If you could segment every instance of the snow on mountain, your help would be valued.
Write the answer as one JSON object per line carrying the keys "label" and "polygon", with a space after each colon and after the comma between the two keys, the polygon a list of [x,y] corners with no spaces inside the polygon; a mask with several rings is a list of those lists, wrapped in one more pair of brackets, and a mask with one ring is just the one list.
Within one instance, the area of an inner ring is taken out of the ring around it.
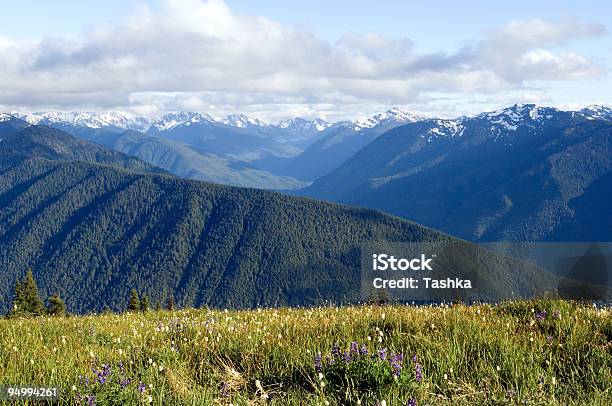
{"label": "snow on mountain", "polygon": [[516,131],[520,125],[525,125],[532,126],[536,124],[541,124],[547,120],[551,119],[559,110],[549,107],[540,107],[533,104],[515,104],[515,105],[499,110],[491,112],[487,112],[479,114],[475,118],[488,120],[492,124],[491,131],[498,132],[501,130]]}
{"label": "snow on mountain", "polygon": [[210,115],[192,112],[172,112],[155,119],[151,123],[150,128],[161,132],[169,130],[182,125],[186,125],[188,126],[193,124],[208,123],[215,123],[216,119]]}
{"label": "snow on mountain", "polygon": [[428,129],[428,134],[430,135],[442,137],[450,137],[461,136],[465,128],[463,123],[463,119],[448,120],[440,119],[433,119],[432,121],[436,125],[429,130]]}
{"label": "snow on mountain", "polygon": [[241,128],[245,128],[253,126],[260,127],[266,127],[269,125],[263,122],[258,119],[248,117],[243,114],[233,114],[225,117],[218,121],[221,123],[228,126]]}
{"label": "snow on mountain", "polygon": [[11,120],[13,117],[11,115],[4,113],[0,113],[0,122],[5,122]]}
{"label": "snow on mountain", "polygon": [[306,132],[313,130],[317,132],[323,131],[333,125],[321,119],[309,120],[299,117],[297,118],[283,120],[277,123],[276,127],[290,131],[295,133]]}
{"label": "snow on mountain", "polygon": [[599,105],[592,105],[584,108],[580,110],[580,114],[581,113],[585,115],[594,119],[612,119],[612,108],[607,106]]}
{"label": "snow on mountain", "polygon": [[356,130],[372,128],[389,123],[410,123],[423,120],[423,117],[399,108],[391,108],[385,112],[377,114],[369,118],[352,122],[347,122],[352,124]]}
{"label": "snow on mountain", "polygon": [[98,129],[107,128],[115,128],[125,130],[147,131],[150,124],[150,119],[125,112],[105,112],[101,113],[93,112],[45,112],[43,113],[14,113],[15,116],[31,124],[40,125],[70,125],[76,127],[82,127]]}

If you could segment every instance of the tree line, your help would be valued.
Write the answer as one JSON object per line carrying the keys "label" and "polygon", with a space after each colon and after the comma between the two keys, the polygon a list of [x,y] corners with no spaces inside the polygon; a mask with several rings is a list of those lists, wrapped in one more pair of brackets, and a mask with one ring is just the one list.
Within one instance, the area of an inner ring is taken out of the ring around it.
{"label": "tree line", "polygon": [[[15,284],[13,301],[7,317],[11,318],[22,317],[34,317],[47,315],[52,316],[66,316],[67,314],[65,302],[56,292],[47,298],[47,303],[44,302],[38,289],[36,281],[31,270],[28,270],[26,274],[22,280],[17,280]],[[136,289],[132,289],[128,304],[127,310],[131,312],[146,312],[150,310],[150,302],[148,296],[143,294],[141,299]],[[173,295],[170,295],[166,303],[165,309],[170,310],[175,310],[176,304]],[[158,301],[155,307],[156,311],[162,310],[161,303]]]}

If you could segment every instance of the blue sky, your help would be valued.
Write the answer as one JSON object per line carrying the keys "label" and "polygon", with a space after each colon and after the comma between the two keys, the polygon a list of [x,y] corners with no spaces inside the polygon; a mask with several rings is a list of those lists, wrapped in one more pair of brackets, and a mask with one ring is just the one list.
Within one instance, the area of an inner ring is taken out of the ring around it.
{"label": "blue sky", "polygon": [[331,120],[366,115],[397,104],[418,112],[449,116],[491,109],[516,102],[534,102],[565,107],[596,103],[610,104],[612,53],[612,3],[600,1],[584,2],[521,1],[507,2],[463,1],[333,1],[213,0],[212,5],[203,0],[150,1],[134,0],[91,2],[71,0],[37,1],[25,0],[4,3],[0,21],[0,55],[8,60],[0,65],[0,90],[0,107],[7,109],[121,109],[152,115],[175,109],[190,109],[222,114],[240,111],[266,119],[278,119],[293,115],[322,116]]}

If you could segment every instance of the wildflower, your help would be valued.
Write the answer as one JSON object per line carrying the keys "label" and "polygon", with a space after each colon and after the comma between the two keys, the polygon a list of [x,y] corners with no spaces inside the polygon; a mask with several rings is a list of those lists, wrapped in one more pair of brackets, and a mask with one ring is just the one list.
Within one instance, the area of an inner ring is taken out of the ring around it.
{"label": "wildflower", "polygon": [[555,310],[553,313],[553,318],[556,319],[560,319],[561,317],[560,311],[559,310]]}
{"label": "wildflower", "polygon": [[320,371],[318,374],[318,376],[319,380],[323,380],[324,376]]}
{"label": "wildflower", "polygon": [[342,356],[343,361],[348,364],[349,363],[351,362],[352,358],[349,352],[345,351]]}
{"label": "wildflower", "polygon": [[363,344],[360,349],[361,355],[366,355],[368,354],[368,350],[366,345],[364,344]]}
{"label": "wildflower", "polygon": [[536,314],[536,320],[540,322],[544,321],[545,320],[547,316],[547,312],[544,310]]}
{"label": "wildflower", "polygon": [[129,378],[125,378],[120,381],[120,387],[121,385],[122,389],[125,389],[131,382]]}
{"label": "wildflower", "polygon": [[75,385],[72,385],[71,389],[72,391],[76,391],[77,389]]}
{"label": "wildflower", "polygon": [[334,343],[333,347],[331,352],[333,357],[336,358],[341,356],[339,345],[336,343]]}
{"label": "wildflower", "polygon": [[316,371],[320,373],[322,369],[322,365],[321,360],[322,358],[320,353],[317,353],[314,358],[315,368]]}
{"label": "wildflower", "polygon": [[153,402],[153,398],[150,394],[148,397],[148,403],[152,403]]}
{"label": "wildflower", "polygon": [[407,401],[406,406],[417,406],[416,400],[413,398],[412,398]]}
{"label": "wildflower", "polygon": [[387,353],[386,355],[387,350],[388,349],[384,348],[380,350],[379,349],[378,353],[380,360],[385,361],[386,359]]}
{"label": "wildflower", "polygon": [[356,342],[352,342],[350,348],[350,354],[353,355],[358,355],[359,352],[358,347],[358,343]]}
{"label": "wildflower", "polygon": [[146,389],[146,385],[142,383],[144,382],[139,382],[137,389],[138,389],[138,392],[142,394]]}
{"label": "wildflower", "polygon": [[417,361],[416,354],[412,359],[415,364],[415,381],[419,383],[422,381],[423,377],[422,372],[422,368],[420,364]]}

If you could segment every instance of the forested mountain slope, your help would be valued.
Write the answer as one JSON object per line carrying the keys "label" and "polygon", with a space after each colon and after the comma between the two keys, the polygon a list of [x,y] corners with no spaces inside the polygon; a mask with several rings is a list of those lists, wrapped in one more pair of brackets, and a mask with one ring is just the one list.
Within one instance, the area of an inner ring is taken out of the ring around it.
{"label": "forested mountain slope", "polygon": [[430,229],[371,210],[346,207],[259,190],[228,187],[149,173],[157,170],[135,159],[74,138],[60,131],[42,127],[30,127],[13,136],[0,135],[0,266],[3,282],[0,286],[0,302],[5,311],[10,300],[14,281],[29,268],[33,270],[43,294],[58,293],[65,298],[71,311],[101,310],[106,304],[116,309],[124,307],[131,289],[136,288],[157,302],[173,294],[179,304],[242,307],[279,304],[302,305],[315,303],[321,300],[356,300],[359,281],[359,243],[363,241],[419,241],[451,238]]}

